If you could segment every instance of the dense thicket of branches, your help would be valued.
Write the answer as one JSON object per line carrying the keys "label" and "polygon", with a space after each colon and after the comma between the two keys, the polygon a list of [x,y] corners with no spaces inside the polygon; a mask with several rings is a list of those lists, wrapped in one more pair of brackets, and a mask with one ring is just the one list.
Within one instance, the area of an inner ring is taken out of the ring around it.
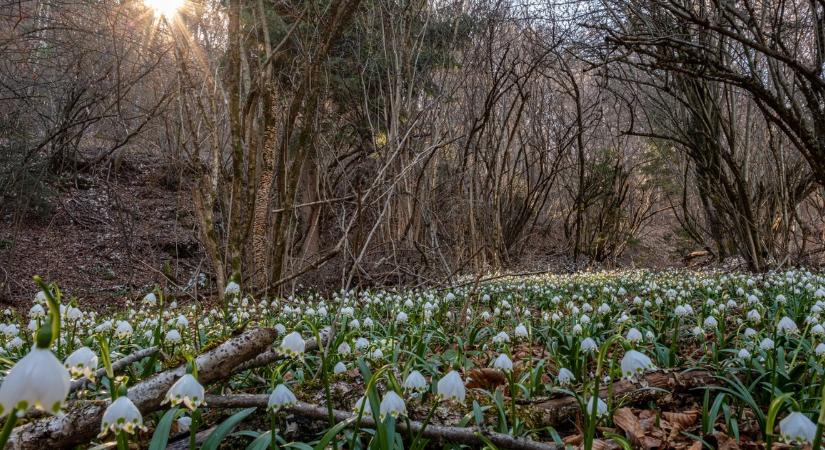
{"label": "dense thicket of branches", "polygon": [[87,1],[7,1],[0,9],[0,194],[6,209],[30,215],[54,179],[88,171],[149,147],[156,149],[170,172],[186,174],[180,189],[190,189],[203,249],[219,292],[230,277],[270,292],[309,273],[326,273],[343,284],[450,281],[456,274],[563,260],[576,266],[617,260],[655,224],[682,238],[681,249],[705,248],[719,259],[739,255],[752,270],[817,261],[822,257],[825,162],[825,3],[814,0],[728,1],[609,0],[586,2],[363,0],[311,1],[269,0],[189,1],[176,17],[158,17],[140,1]]}

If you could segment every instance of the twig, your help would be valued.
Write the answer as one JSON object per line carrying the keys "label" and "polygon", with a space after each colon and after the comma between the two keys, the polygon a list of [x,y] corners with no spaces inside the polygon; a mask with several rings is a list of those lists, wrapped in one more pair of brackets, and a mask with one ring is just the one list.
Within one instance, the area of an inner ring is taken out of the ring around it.
{"label": "twig", "polygon": [[[409,428],[406,421],[397,421],[396,430],[402,434],[411,435],[416,435],[423,429],[423,436],[439,443],[447,442],[468,445],[479,448],[488,444],[481,436],[487,439],[501,449],[526,450],[557,450],[561,447],[554,444],[535,441],[523,438],[519,438],[474,427],[455,427],[434,425],[430,424],[425,427],[421,422],[409,421]],[[217,408],[267,407],[268,395],[255,395],[207,396],[206,401],[210,407]],[[329,411],[324,407],[301,402],[286,409],[296,415],[322,420],[327,420]],[[339,410],[332,410],[336,422],[342,422],[354,418],[355,414]],[[375,423],[371,416],[364,415],[360,422],[363,427],[374,427]]]}

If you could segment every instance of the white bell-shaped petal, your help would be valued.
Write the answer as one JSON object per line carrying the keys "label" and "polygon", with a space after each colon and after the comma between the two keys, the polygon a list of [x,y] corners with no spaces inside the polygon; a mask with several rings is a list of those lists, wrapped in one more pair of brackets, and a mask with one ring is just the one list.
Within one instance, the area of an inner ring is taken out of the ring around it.
{"label": "white bell-shaped petal", "polygon": [[204,403],[205,393],[205,389],[192,374],[186,374],[179,379],[171,386],[166,395],[164,402],[168,402],[173,406],[183,403],[189,410],[194,410],[199,407]]}
{"label": "white bell-shaped petal", "polygon": [[283,384],[279,384],[270,395],[268,402],[268,408],[278,410],[284,407],[293,405],[297,403],[297,399],[288,387]]}
{"label": "white bell-shaped petal", "polygon": [[509,357],[506,354],[502,353],[495,360],[493,366],[498,369],[507,372],[511,371],[513,368],[513,363]]}
{"label": "white bell-shaped petal", "polygon": [[14,365],[0,387],[0,418],[6,415],[16,408],[23,410],[34,407],[56,415],[61,409],[70,389],[70,374],[50,350],[34,347],[28,354]]}
{"label": "white bell-shaped petal", "polygon": [[393,391],[389,391],[384,396],[380,404],[380,416],[382,420],[388,415],[397,418],[400,416],[407,416],[407,410],[403,398]]}
{"label": "white bell-shaped petal", "polygon": [[280,347],[280,351],[288,355],[295,356],[302,355],[305,350],[305,341],[298,332],[291,332],[283,338]]}
{"label": "white bell-shaped petal", "polygon": [[94,374],[98,366],[98,357],[92,350],[87,347],[81,347],[68,356],[63,364],[70,372],[73,377],[82,377],[93,378]]}
{"label": "white bell-shaped petal", "polygon": [[[601,398],[597,398],[596,413],[597,417],[602,417],[608,415],[608,406]],[[594,398],[592,396],[588,401],[586,405],[586,414],[591,414],[593,407],[593,402]]]}
{"label": "white bell-shaped petal", "polygon": [[451,371],[438,381],[437,386],[437,394],[442,398],[446,400],[454,399],[460,402],[464,402],[466,394],[464,383],[459,373],[455,371]]}
{"label": "white bell-shaped petal", "polygon": [[403,384],[404,389],[418,392],[422,392],[427,390],[428,386],[427,382],[424,376],[417,370],[412,370],[408,375],[405,380]]}
{"label": "white bell-shaped petal", "polygon": [[621,368],[623,376],[627,378],[632,378],[642,373],[646,370],[653,368],[654,366],[650,358],[638,351],[634,350],[628,350],[625,354],[621,362]]}
{"label": "white bell-shaped petal", "polygon": [[794,441],[798,443],[812,443],[816,433],[816,424],[803,414],[799,412],[793,412],[779,422],[780,434],[788,441]]}
{"label": "white bell-shaped petal", "polygon": [[110,404],[104,413],[101,423],[101,437],[109,431],[116,433],[122,431],[132,434],[139,428],[145,430],[141,413],[130,399],[126,396],[122,396],[117,398],[114,402]]}

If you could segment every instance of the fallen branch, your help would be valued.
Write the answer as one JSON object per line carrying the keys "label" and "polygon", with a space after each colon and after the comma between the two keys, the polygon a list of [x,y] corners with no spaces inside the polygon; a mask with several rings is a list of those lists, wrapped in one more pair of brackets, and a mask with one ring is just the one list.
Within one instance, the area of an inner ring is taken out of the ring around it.
{"label": "fallen branch", "polygon": [[[40,450],[44,448],[65,448],[87,443],[99,432],[102,415],[109,403],[108,401],[94,401],[90,402],[74,402],[63,416],[56,416],[22,425],[13,430],[7,448],[18,450]],[[213,349],[198,356],[196,362],[199,369],[199,381],[204,385],[227,377],[233,374],[238,366],[266,350],[272,343],[277,333],[273,329],[259,328],[245,332],[239,336],[230,339]],[[128,396],[143,414],[160,409],[162,400],[171,385],[187,371],[184,363],[177,367],[157,374],[136,384],[129,389]]]}
{"label": "fallen branch", "polygon": [[[670,371],[659,371],[647,373],[639,383],[633,383],[624,379],[616,382],[609,388],[603,388],[600,395],[603,399],[611,396],[616,404],[638,404],[660,399],[664,396],[679,392],[684,392],[698,387],[716,384],[716,380],[712,374],[706,371],[697,370],[684,372]],[[580,409],[578,401],[575,397],[568,396],[547,400],[533,405],[541,414],[541,424],[546,425],[558,425],[568,420],[575,418]]]}
{"label": "fallen branch", "polygon": [[[529,439],[519,438],[474,427],[455,427],[434,425],[430,424],[425,427],[422,423],[415,421],[410,421],[408,426],[406,421],[397,421],[395,430],[406,435],[416,435],[424,429],[422,436],[433,440],[432,445],[439,445],[446,442],[481,447],[488,444],[481,436],[487,439],[499,448],[518,450],[556,450],[561,448],[554,444],[534,441]],[[215,408],[224,408],[267,407],[268,395],[256,395],[207,396],[206,401],[209,406]],[[302,402],[286,409],[296,415],[321,420],[328,420],[329,412],[326,408]],[[332,410],[336,422],[342,422],[354,418],[355,414],[346,411]],[[371,416],[364,415],[361,419],[361,425],[365,427],[374,427],[375,423]]]}
{"label": "fallen branch", "polygon": [[[159,347],[151,347],[140,350],[122,358],[112,363],[113,372],[117,373],[124,369],[129,365],[133,363],[154,355],[159,351]],[[85,377],[72,381],[70,391],[73,392],[83,387],[89,380]],[[106,375],[106,368],[99,368],[94,375],[95,379],[98,379]]]}

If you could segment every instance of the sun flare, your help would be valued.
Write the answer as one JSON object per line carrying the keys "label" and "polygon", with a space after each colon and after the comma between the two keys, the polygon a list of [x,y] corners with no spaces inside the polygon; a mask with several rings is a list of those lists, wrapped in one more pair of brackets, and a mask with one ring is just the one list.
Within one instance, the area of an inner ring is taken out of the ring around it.
{"label": "sun flare", "polygon": [[156,16],[164,16],[162,17],[170,18],[177,14],[181,7],[183,6],[184,0],[144,0],[144,3],[154,11]]}

